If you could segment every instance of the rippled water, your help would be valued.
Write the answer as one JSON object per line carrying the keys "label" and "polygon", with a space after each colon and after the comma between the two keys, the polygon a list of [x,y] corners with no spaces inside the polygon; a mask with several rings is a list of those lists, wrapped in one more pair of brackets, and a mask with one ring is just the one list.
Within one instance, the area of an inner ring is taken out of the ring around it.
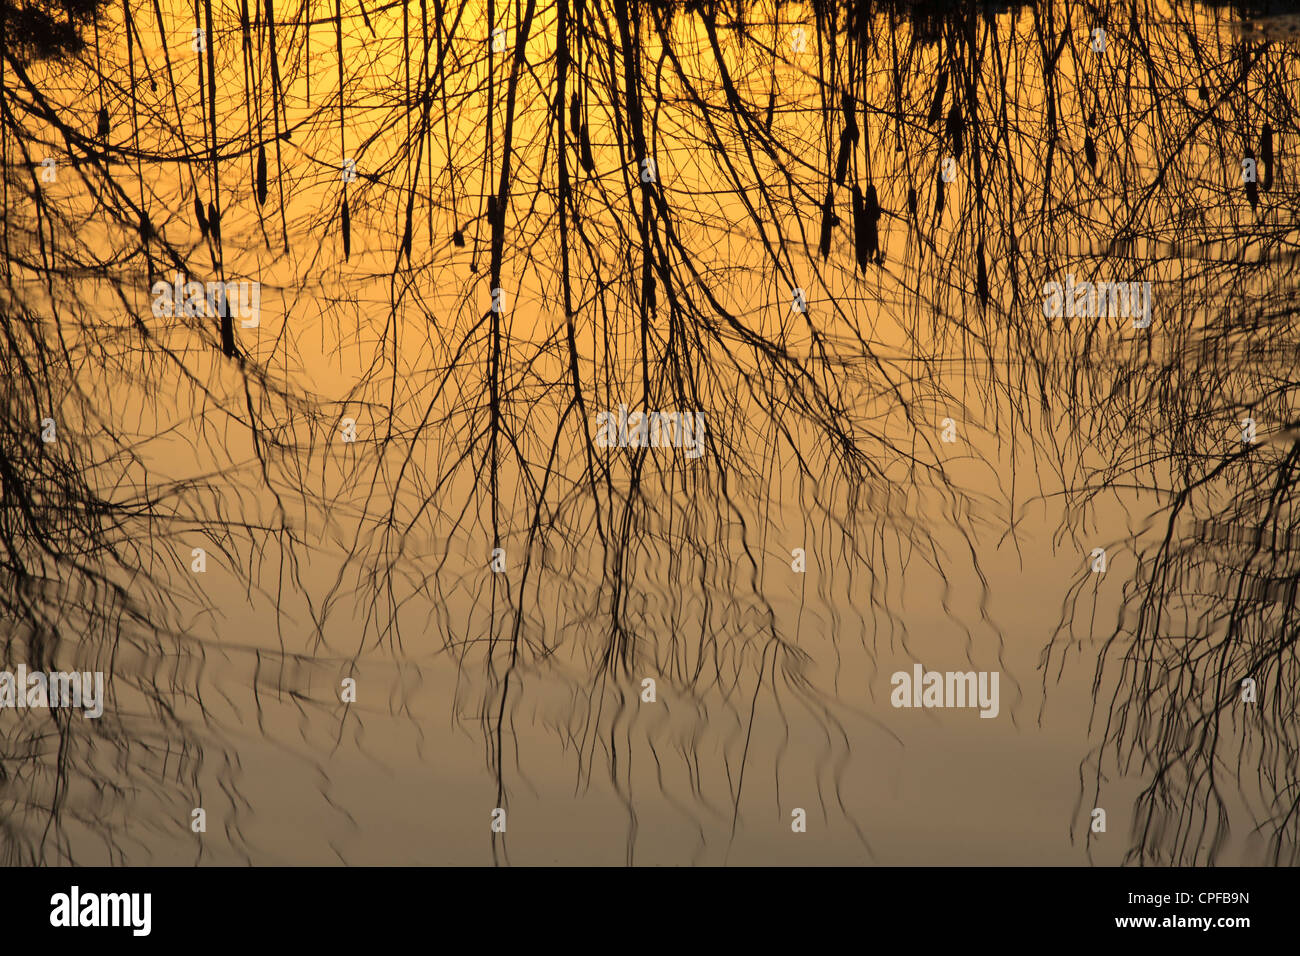
{"label": "rippled water", "polygon": [[[580,4],[329,6],[134,4],[104,10],[77,25],[86,47],[46,58],[6,46],[3,491],[6,666],[106,672],[106,714],[1,709],[0,843],[6,863],[942,863],[1295,862],[1295,404],[1294,49],[1277,33],[1290,10],[1178,5]],[[999,673],[998,712],[893,706],[891,676],[925,670]],[[155,281],[260,282],[258,323],[155,314]],[[601,415],[621,408],[703,416],[704,454],[598,441]],[[1047,283],[1149,283],[1150,327],[1122,311],[1045,309]]]}

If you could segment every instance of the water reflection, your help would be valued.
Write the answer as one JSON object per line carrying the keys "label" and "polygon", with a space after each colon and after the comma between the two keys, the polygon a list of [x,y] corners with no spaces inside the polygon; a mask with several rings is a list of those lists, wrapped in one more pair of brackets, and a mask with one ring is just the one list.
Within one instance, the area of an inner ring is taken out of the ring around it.
{"label": "water reflection", "polygon": [[[111,704],[101,721],[3,716],[6,863],[81,858],[314,859],[306,846],[330,846],[338,859],[393,859],[341,837],[379,797],[341,797],[353,777],[338,754],[386,769],[400,791],[431,765],[489,781],[444,821],[505,863],[508,839],[487,827],[489,810],[528,808],[548,774],[612,793],[624,812],[626,861],[662,838],[679,861],[725,859],[746,831],[787,833],[794,806],[865,860],[889,837],[869,782],[1000,733],[1006,761],[953,769],[906,818],[923,829],[937,805],[968,831],[990,818],[949,795],[1016,767],[1026,711],[1084,761],[1074,832],[1087,852],[1173,862],[1220,860],[1230,824],[1262,835],[1251,861],[1294,861],[1295,762],[1290,524],[1293,326],[1290,47],[1240,31],[1241,10],[1200,6],[846,4],[643,4],[616,2],[611,12],[586,4],[437,4],[340,13],[330,5],[127,6],[80,22],[84,49],[3,43],[5,208],[3,534],[8,662],[107,671]],[[935,670],[1003,671],[998,731],[945,720],[938,744],[910,713],[888,707],[889,674],[923,660]],[[151,287],[173,279],[260,283],[260,321],[151,311]],[[699,458],[672,443],[597,442],[598,416],[626,408],[623,437],[679,411],[707,421]],[[272,789],[310,781],[332,810],[280,850],[266,829]],[[1004,792],[997,813],[1045,819],[1061,845],[1025,846],[1020,862],[1071,859],[1069,806]],[[1088,809],[1128,805],[1134,825],[1090,832]],[[1150,289],[1149,325],[1120,308],[1119,285]],[[1052,315],[1043,289],[1068,280],[1091,290]],[[1207,523],[1256,531],[1248,546],[1223,547]],[[1050,579],[1026,600],[1020,575],[1036,564]],[[1078,700],[1094,707],[1090,728],[1070,723]],[[197,806],[222,826],[187,830]],[[1111,560],[1102,576],[1085,559],[1100,546]],[[468,733],[481,756],[450,756]],[[1079,789],[1068,761],[1052,777]]]}

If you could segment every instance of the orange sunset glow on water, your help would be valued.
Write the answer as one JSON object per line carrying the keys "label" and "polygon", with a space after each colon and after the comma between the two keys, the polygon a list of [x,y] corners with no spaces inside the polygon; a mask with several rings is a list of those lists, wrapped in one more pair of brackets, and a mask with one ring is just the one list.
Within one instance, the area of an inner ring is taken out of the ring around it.
{"label": "orange sunset glow on water", "polygon": [[697,865],[1294,866],[1298,856],[1295,598],[1300,584],[1296,276],[1297,9],[1179,3],[408,2],[2,0],[4,400],[0,500],[5,662],[0,669],[0,855],[8,865]]}

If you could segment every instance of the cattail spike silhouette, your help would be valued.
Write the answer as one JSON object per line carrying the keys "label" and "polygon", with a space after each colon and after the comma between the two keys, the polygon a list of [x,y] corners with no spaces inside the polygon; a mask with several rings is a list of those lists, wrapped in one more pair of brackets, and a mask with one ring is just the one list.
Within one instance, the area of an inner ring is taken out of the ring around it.
{"label": "cattail spike silhouette", "polygon": [[907,200],[910,219],[915,219],[917,212],[918,199],[916,190],[914,186],[909,186]]}
{"label": "cattail spike silhouette", "polygon": [[595,168],[593,152],[587,123],[582,123],[580,130],[580,158],[581,164],[584,170],[589,173],[593,172]]}
{"label": "cattail spike silhouette", "polygon": [[941,70],[936,88],[934,97],[927,120],[928,125],[933,125],[941,119],[943,101],[948,81],[948,73],[946,67]]}
{"label": "cattail spike silhouette", "polygon": [[843,185],[847,173],[848,161],[850,157],[853,145],[858,141],[860,133],[855,116],[855,106],[852,96],[847,93],[843,93],[841,102],[841,106],[845,121],[845,127],[841,134],[836,166],[836,181],[837,185]]}
{"label": "cattail spike silhouette", "polygon": [[1083,146],[1086,160],[1091,170],[1095,172],[1097,160],[1096,146],[1091,135],[1085,135]]}
{"label": "cattail spike silhouette", "polygon": [[944,193],[945,189],[945,183],[941,175],[937,175],[936,178],[937,185],[935,205],[935,213],[936,219],[942,215],[945,199]]}
{"label": "cattail spike silhouette", "polygon": [[[1256,209],[1258,204],[1258,185],[1254,178],[1252,178],[1245,183],[1246,196],[1252,211]],[[1245,151],[1245,158],[1254,161],[1256,158],[1253,151],[1248,147]]]}
{"label": "cattail spike silhouette", "polygon": [[259,144],[257,162],[256,176],[257,186],[257,201],[259,206],[264,205],[267,197],[267,162],[265,149],[264,145]]}
{"label": "cattail spike silhouette", "polygon": [[845,181],[852,142],[848,129],[841,133],[835,171],[835,181],[837,185],[843,185]]}
{"label": "cattail spike silhouette", "polygon": [[1262,188],[1266,191],[1270,190],[1273,182],[1273,163],[1274,155],[1273,130],[1270,124],[1266,122],[1261,132],[1260,153],[1264,169]]}
{"label": "cattail spike silhouette", "polygon": [[345,195],[343,202],[341,213],[341,223],[344,254],[345,260],[349,259],[351,246],[350,235],[350,218],[348,201]]}
{"label": "cattail spike silhouette", "polygon": [[569,117],[571,133],[575,136],[579,136],[581,127],[581,111],[580,102],[576,92],[572,94],[569,106]]}
{"label": "cattail spike silhouette", "polygon": [[852,95],[847,92],[842,94],[841,107],[846,127],[846,131],[850,131],[855,142],[859,132],[855,116],[855,104]]}
{"label": "cattail spike silhouette", "polygon": [[209,232],[209,222],[200,199],[196,196],[194,200],[194,206],[196,218],[199,224],[202,239],[207,239]]}
{"label": "cattail spike silhouette", "polygon": [[987,304],[989,297],[989,287],[985,261],[983,240],[980,240],[977,245],[977,292],[982,306]]}
{"label": "cattail spike silhouette", "polygon": [[874,184],[868,184],[864,200],[864,215],[866,231],[866,255],[869,260],[879,252],[882,256],[883,262],[883,250],[879,249],[878,224],[882,212]]}
{"label": "cattail spike silhouette", "polygon": [[106,108],[101,107],[98,112],[98,123],[97,134],[100,139],[106,139],[110,133],[110,123],[109,114]]}
{"label": "cattail spike silhouette", "polygon": [[220,223],[218,213],[214,202],[210,202],[208,208],[208,227],[211,234],[218,244],[221,240]]}
{"label": "cattail spike silhouette", "polygon": [[459,247],[464,247],[465,243],[464,235],[462,230],[458,228],[453,232],[452,241],[454,246]]}
{"label": "cattail spike silhouette", "polygon": [[823,259],[827,258],[830,250],[832,229],[835,221],[833,210],[833,198],[832,187],[828,187],[826,198],[822,208],[822,220],[820,234],[819,251]]}
{"label": "cattail spike silhouette", "polygon": [[947,117],[946,131],[952,142],[953,154],[955,158],[960,158],[963,150],[964,119],[958,104],[955,100]]}

